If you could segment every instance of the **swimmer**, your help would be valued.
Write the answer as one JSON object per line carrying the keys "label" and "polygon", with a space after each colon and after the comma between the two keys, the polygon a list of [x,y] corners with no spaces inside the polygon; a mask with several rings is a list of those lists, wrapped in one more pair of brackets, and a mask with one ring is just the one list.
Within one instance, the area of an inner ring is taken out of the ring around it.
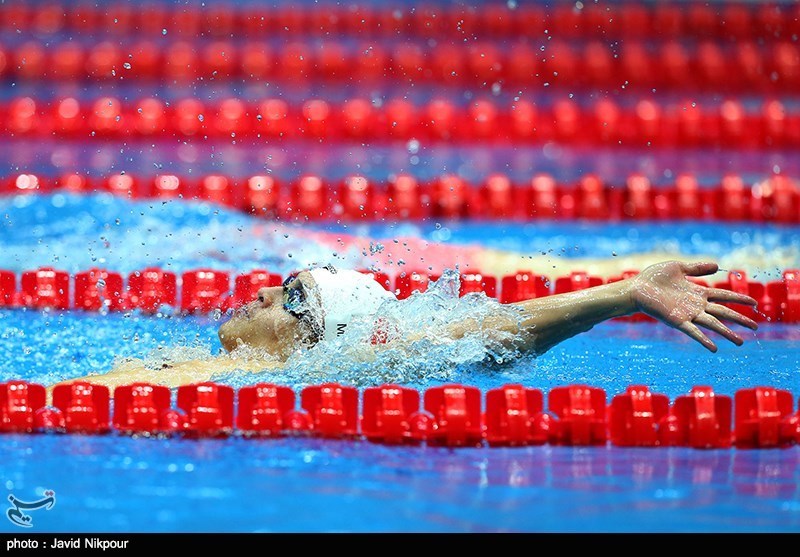
{"label": "swimmer", "polygon": [[[717,263],[670,260],[650,265],[634,277],[586,289],[508,304],[496,304],[494,311],[479,317],[455,320],[446,327],[437,342],[455,341],[469,334],[479,334],[488,342],[502,342],[519,355],[540,355],[559,343],[610,319],[642,312],[688,336],[713,353],[719,349],[708,333],[712,332],[738,346],[745,340],[726,323],[757,330],[756,322],[731,308],[731,304],[756,306],[756,299],[723,289],[702,286],[689,279],[714,274],[719,270]],[[347,332],[354,320],[371,320],[380,334],[380,315],[383,304],[404,304],[370,277],[353,270],[336,269],[328,266],[303,271],[286,279],[282,286],[260,288],[256,299],[236,310],[219,328],[218,336],[226,353],[209,359],[185,361],[167,365],[165,369],[150,369],[137,360],[128,362],[106,374],[88,376],[80,379],[113,387],[137,381],[147,381],[172,387],[210,379],[216,374],[228,372],[261,372],[281,366],[292,355],[336,339]],[[367,342],[373,349],[419,340],[424,333],[416,332],[399,337],[384,334],[383,340]]]}

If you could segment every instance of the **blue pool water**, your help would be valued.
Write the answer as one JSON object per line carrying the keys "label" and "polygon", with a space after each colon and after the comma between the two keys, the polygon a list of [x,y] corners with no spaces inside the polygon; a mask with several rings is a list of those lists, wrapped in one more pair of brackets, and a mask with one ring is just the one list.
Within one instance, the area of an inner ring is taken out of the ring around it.
{"label": "blue pool water", "polygon": [[[777,279],[785,268],[800,268],[800,227],[738,222],[657,222],[617,223],[540,221],[526,222],[461,222],[295,223],[264,220],[206,202],[174,200],[130,200],[108,194],[76,195],[59,192],[51,195],[0,197],[0,268],[20,272],[41,266],[51,266],[73,273],[99,266],[125,274],[155,265],[178,273],[204,267],[240,273],[263,267],[283,275],[312,264],[336,259],[341,265],[366,268],[379,262],[372,253],[364,253],[362,249],[336,252],[312,232],[329,232],[362,240],[363,246],[373,239],[392,249],[395,240],[410,238],[457,248],[474,246],[526,256],[546,255],[554,260],[601,259],[657,252],[683,257],[707,256],[719,262],[721,266],[749,271],[751,277],[763,281]],[[391,275],[404,270],[418,270],[435,261],[418,261],[404,255],[407,265],[382,269]]]}
{"label": "blue pool water", "polygon": [[[243,440],[134,439],[121,436],[1,435],[1,480],[7,494],[31,501],[50,488],[58,494],[55,508],[35,513],[33,532],[792,532],[800,531],[800,449],[722,450],[553,447],[443,449],[430,447],[398,448],[360,442],[311,439]],[[289,227],[274,231],[277,225],[203,204],[179,201],[166,203],[134,202],[109,197],[35,196],[1,200],[0,267],[20,272],[46,263],[74,272],[96,265],[127,272],[155,263],[178,272],[200,266],[243,270],[266,265],[282,273],[295,268],[298,260],[318,257],[328,247]],[[444,382],[458,382],[488,389],[514,381],[546,391],[558,385],[585,383],[605,389],[610,398],[632,384],[643,384],[674,399],[696,385],[711,385],[719,393],[733,395],[737,389],[766,384],[800,394],[800,329],[795,325],[766,324],[756,333],[746,332],[742,348],[723,343],[715,355],[678,333],[657,324],[612,322],[564,342],[536,359],[523,359],[504,366],[469,363],[433,373],[404,377],[402,383],[421,390]],[[19,378],[46,383],[109,370],[118,357],[145,357],[161,350],[188,349],[193,355],[219,352],[216,328],[223,317],[8,310],[0,310],[0,381]],[[761,226],[645,225],[634,239],[622,225],[475,225],[348,228],[351,233],[388,238],[400,232],[451,245],[453,249],[478,242],[494,249],[553,250],[554,257],[609,257],[608,249],[648,252],[669,243],[682,253],[725,254],[733,250],[766,274],[764,254],[784,249],[781,264],[796,265],[797,228]],[[297,368],[271,373],[268,380],[299,388],[320,379]],[[346,374],[339,379],[363,387],[381,380],[378,376],[358,378]],[[20,532],[10,521],[0,519],[0,532]],[[370,262],[352,253],[347,260],[354,265]],[[218,379],[239,386],[242,378],[226,376]],[[286,262],[285,250],[295,250],[295,262]]]}

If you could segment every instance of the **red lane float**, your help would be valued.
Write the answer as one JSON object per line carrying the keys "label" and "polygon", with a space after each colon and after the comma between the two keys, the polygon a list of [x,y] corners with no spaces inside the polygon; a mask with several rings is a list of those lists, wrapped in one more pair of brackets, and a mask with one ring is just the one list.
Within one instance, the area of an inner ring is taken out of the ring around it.
{"label": "red lane float", "polygon": [[19,174],[8,177],[0,193],[19,195],[50,192],[61,188],[74,193],[106,191],[123,197],[166,200],[179,196],[222,204],[228,207],[267,218],[289,221],[346,221],[459,219],[536,221],[540,219],[626,221],[709,220],[767,222],[790,225],[800,223],[800,184],[795,180],[779,173],[748,185],[737,175],[722,175],[719,185],[699,187],[695,176],[681,173],[672,184],[653,185],[646,176],[633,174],[621,184],[608,184],[591,174],[583,177],[575,184],[557,183],[551,175],[539,174],[524,182],[514,183],[506,176],[496,173],[479,182],[472,183],[451,174],[428,183],[419,183],[413,176],[399,175],[381,183],[354,174],[339,182],[329,181],[317,175],[305,175],[287,184],[267,175],[238,178],[213,175],[192,179],[169,174],[146,178],[125,174],[113,175],[98,182],[77,174],[67,174],[56,179],[30,174]]}
{"label": "red lane float", "polygon": [[[274,437],[306,435],[332,439],[362,439],[389,445],[408,444],[453,447],[551,445],[585,446],[611,444],[618,447],[769,448],[800,444],[800,414],[789,391],[766,386],[736,390],[734,398],[716,393],[709,386],[696,386],[670,403],[666,395],[654,393],[645,385],[633,385],[613,397],[607,407],[605,390],[581,384],[555,387],[547,394],[548,408],[544,408],[542,391],[517,383],[489,389],[483,398],[478,388],[454,383],[426,388],[422,410],[418,390],[390,383],[362,390],[335,383],[304,387],[300,392],[301,408],[295,408],[296,395],[292,387],[262,383],[238,389],[210,382],[179,386],[174,408],[171,404],[171,392],[167,387],[142,382],[119,386],[114,390],[114,416],[109,423],[109,388],[84,381],[56,385],[52,392],[52,406],[47,406],[45,386],[18,380],[0,383],[0,433],[58,432],[92,434],[114,432],[144,436],[177,434],[187,438],[215,438],[238,434],[247,437]],[[364,403],[359,415],[359,398]]]}
{"label": "red lane float", "polygon": [[550,294],[550,281],[547,276],[535,274],[533,271],[517,271],[519,272],[503,276],[501,282],[500,298],[501,303],[512,303],[530,299],[539,298]]}
{"label": "red lane float", "polygon": [[555,417],[550,426],[550,443],[556,445],[599,445],[607,443],[606,398],[605,390],[599,388],[585,385],[571,385],[553,388],[548,395],[548,409]]}
{"label": "red lane float", "polygon": [[262,269],[258,269],[243,274],[237,275],[234,280],[234,289],[233,294],[226,305],[229,308],[239,307],[244,304],[252,301],[256,299],[261,288],[268,288],[282,285],[283,279],[281,275]]}
{"label": "red lane float", "polygon": [[486,393],[484,420],[486,442],[491,446],[508,446],[539,445],[547,443],[550,430],[551,416],[543,411],[543,393],[539,390],[513,384],[490,390]]}
{"label": "red lane float", "polygon": [[16,275],[14,272],[6,270],[0,270],[0,307],[12,307],[21,303],[19,292],[17,290],[17,282]]}
{"label": "red lane float", "polygon": [[230,288],[230,278],[227,272],[208,269],[200,269],[183,273],[181,279],[182,284],[181,299],[181,310],[190,313],[198,312],[207,313],[216,309],[224,309]]}
{"label": "red lane float", "polygon": [[7,4],[0,6],[0,24],[4,29],[50,35],[65,32],[94,33],[109,29],[124,36],[150,35],[166,30],[183,39],[196,37],[201,32],[216,40],[224,40],[236,31],[249,38],[257,38],[265,34],[292,37],[310,33],[314,36],[346,34],[367,38],[391,37],[401,33],[421,38],[442,37],[457,39],[465,35],[489,39],[506,39],[541,34],[548,30],[559,37],[638,40],[648,38],[661,41],[682,38],[774,41],[789,38],[800,30],[797,7],[790,3],[745,4],[732,2],[710,5],[645,4],[626,2],[599,6],[588,4],[578,9],[571,5],[548,8],[535,4],[510,7],[502,4],[487,4],[476,10],[459,5],[434,6],[415,10],[368,6],[345,6],[329,3],[305,13],[288,6],[279,6],[266,10],[259,6],[226,2],[207,8],[150,4],[146,10],[137,11],[125,3],[113,2],[100,7],[92,4],[71,5],[63,2],[49,2],[41,5]]}
{"label": "red lane float", "polygon": [[64,311],[70,307],[70,278],[68,272],[48,267],[43,267],[37,270],[22,272],[21,283],[21,302],[23,306],[35,308],[50,308]]}
{"label": "red lane float", "polygon": [[420,428],[420,395],[416,390],[396,385],[381,385],[383,386],[366,388],[363,392],[363,412],[361,422],[361,432],[367,440],[378,443],[387,444],[418,444],[425,440],[427,435],[427,428]]}
{"label": "red lane float", "polygon": [[112,430],[109,420],[110,394],[108,387],[81,381],[77,381],[68,384],[56,385],[53,389],[52,394],[53,406],[63,414],[65,431],[69,433],[103,434]]}
{"label": "red lane float", "polygon": [[[392,49],[380,43],[359,48],[329,34],[320,45],[305,38],[277,49],[256,40],[242,43],[215,41],[202,46],[187,40],[171,40],[166,44],[148,39],[117,42],[102,41],[86,46],[70,42],[31,41],[3,48],[6,59],[13,62],[0,67],[0,75],[23,79],[108,81],[121,79],[139,81],[162,79],[182,83],[211,78],[224,82],[243,78],[294,81],[312,79],[338,82],[351,74],[363,81],[378,82],[393,78],[460,86],[470,82],[493,83],[502,80],[511,84],[615,88],[625,83],[625,90],[679,89],[772,92],[800,87],[798,49],[792,40],[781,39],[766,43],[744,38],[726,45],[704,40],[689,43],[673,40],[662,41],[651,47],[645,39],[624,40],[622,49],[609,46],[607,37],[570,44],[562,34],[547,43],[544,58],[537,58],[530,45],[523,40],[515,41],[506,49],[491,41],[476,41],[469,47],[446,39],[435,47],[406,40]],[[490,124],[495,115],[490,105],[476,104],[472,119],[477,125]],[[369,111],[363,106],[354,106],[351,131],[358,132],[359,118]],[[239,109],[231,105],[227,114],[234,115]],[[217,133],[230,133],[228,128],[213,129]],[[546,82],[542,77],[543,71],[550,76]]]}
{"label": "red lane float", "polygon": [[[131,273],[124,285],[120,274],[102,269],[93,269],[77,273],[73,279],[64,272],[45,267],[23,273],[24,292],[15,290],[16,278],[14,272],[0,270],[0,307],[17,308],[80,309],[90,311],[112,310],[116,311],[137,310],[147,313],[177,309],[184,313],[204,313],[234,309],[255,299],[260,288],[279,286],[284,279],[279,275],[265,270],[257,270],[235,276],[233,293],[230,289],[230,272],[204,269],[183,272],[180,279],[174,273],[153,267]],[[504,303],[512,303],[544,296],[575,291],[604,284],[604,279],[577,270],[553,280],[525,269],[498,278],[475,271],[461,274],[460,295],[483,293]],[[753,297],[758,303],[756,308],[734,305],[734,309],[758,321],[796,323],[800,321],[800,271],[789,269],[783,272],[782,279],[764,284],[747,280],[746,274],[739,270],[730,270],[728,280],[715,283],[715,287],[742,293]],[[396,293],[399,299],[407,298],[415,292],[424,292],[440,276],[419,271],[401,272],[393,278],[384,272],[362,269],[361,272],[370,276],[388,290]],[[609,277],[607,283],[630,279],[639,271],[629,270],[620,275]],[[652,318],[641,313],[618,320],[638,322],[654,322]],[[75,290],[74,304],[69,306],[67,296],[72,282]],[[689,277],[693,282],[709,287],[705,281]]]}
{"label": "red lane float", "polygon": [[792,269],[783,271],[782,280],[767,282],[765,296],[768,300],[770,304],[763,304],[766,308],[759,304],[759,311],[765,312],[768,317],[772,317],[779,321],[789,323],[796,323],[800,322],[800,269]]}
{"label": "red lane float", "polygon": [[710,386],[694,386],[689,394],[678,396],[674,401],[670,418],[675,444],[679,446],[687,446],[695,448],[726,448],[731,446],[732,440],[732,403],[731,396],[716,394]]}
{"label": "red lane float", "polygon": [[116,311],[125,309],[126,305],[124,297],[123,278],[121,274],[103,269],[94,268],[89,270],[76,273],[74,279],[74,308],[90,311],[97,311],[103,309],[116,310]]}
{"label": "red lane float", "polygon": [[169,388],[141,382],[120,386],[114,389],[114,411],[112,423],[116,430],[124,433],[141,435],[162,434],[167,434],[175,431],[169,415],[171,408],[171,394]]}
{"label": "red lane float", "polygon": [[224,437],[233,433],[234,425],[234,388],[227,386],[209,382],[180,386],[177,393],[177,406],[185,415],[185,424],[179,424],[178,431],[182,431],[184,435],[200,437]]}
{"label": "red lane float", "polygon": [[735,414],[734,433],[736,446],[740,448],[771,447],[786,446],[797,442],[798,426],[798,419],[795,414],[793,395],[789,391],[777,389],[770,387],[757,387],[750,389],[742,389],[736,392],[734,402]]}
{"label": "red lane float", "polygon": [[[571,99],[536,105],[524,100],[505,105],[484,99],[463,107],[441,99],[417,106],[401,100],[390,101],[363,114],[354,122],[353,110],[363,99],[350,99],[337,103],[312,98],[296,106],[276,98],[252,104],[234,97],[208,103],[194,98],[184,98],[167,107],[152,97],[130,102],[107,96],[86,104],[69,97],[57,100],[54,108],[31,97],[21,97],[0,103],[0,133],[17,138],[82,138],[150,140],[160,137],[202,138],[219,141],[240,141],[287,140],[363,142],[368,141],[446,143],[486,143],[505,145],[558,143],[579,146],[619,146],[635,148],[665,147],[751,149],[791,148],[800,145],[800,111],[771,97],[758,106],[731,99],[715,104],[690,101],[674,104],[643,100],[629,108],[606,98],[586,107]],[[795,214],[791,199],[779,181],[763,185],[764,195],[770,198],[765,210]],[[457,203],[465,194],[453,177],[433,181],[432,188],[448,190],[451,201]],[[40,186],[33,180],[24,177],[13,188],[34,191]],[[647,197],[646,181],[631,183],[631,194]],[[173,178],[163,188],[174,195],[180,194],[180,183]],[[499,198],[504,187],[502,181],[491,182],[492,195]],[[446,213],[459,210],[459,205],[440,208]],[[591,209],[602,214],[602,206]]]}
{"label": "red lane float", "polygon": [[489,297],[493,298],[497,298],[497,281],[496,277],[473,272],[462,273],[460,279],[460,295],[463,296],[469,293],[482,293]]}
{"label": "red lane float", "polygon": [[46,404],[46,392],[44,386],[23,381],[12,381],[5,383],[0,383],[0,432],[31,433],[37,428],[36,415]]}
{"label": "red lane float", "polygon": [[426,390],[424,396],[424,409],[433,416],[433,425],[427,439],[428,444],[435,446],[442,446],[455,447],[480,445],[483,438],[481,408],[481,393],[476,387],[457,385],[445,385],[438,387],[432,387]]}
{"label": "red lane float", "polygon": [[289,428],[287,417],[295,408],[295,393],[290,387],[261,383],[256,385],[242,388],[238,390],[238,408],[236,422],[236,426],[244,435],[275,436],[284,434]]}
{"label": "red lane float", "polygon": [[139,271],[135,271],[129,275],[127,284],[128,292],[128,300],[130,307],[137,308],[150,313],[156,313],[163,305],[176,307],[177,297],[177,277],[174,273],[154,267],[149,267]]}
{"label": "red lane float", "polygon": [[431,216],[428,209],[429,203],[424,202],[429,197],[415,177],[408,174],[400,174],[389,179],[386,184],[387,212],[387,218],[403,220],[418,220]]}
{"label": "red lane float", "polygon": [[359,435],[358,412],[359,396],[356,388],[332,383],[327,383],[319,386],[312,386],[304,388],[301,394],[301,406],[310,416],[314,433],[327,438],[351,438]]}
{"label": "red lane float", "polygon": [[625,393],[614,396],[608,409],[608,419],[609,439],[612,444],[619,446],[639,446],[650,447],[662,445],[667,446],[673,444],[673,438],[667,418],[669,412],[670,402],[666,395],[653,393],[645,385],[629,386]]}

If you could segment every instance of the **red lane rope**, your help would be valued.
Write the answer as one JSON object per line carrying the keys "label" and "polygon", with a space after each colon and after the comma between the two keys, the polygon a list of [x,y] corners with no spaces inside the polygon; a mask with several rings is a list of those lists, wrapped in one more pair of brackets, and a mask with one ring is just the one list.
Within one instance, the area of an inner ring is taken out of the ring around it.
{"label": "red lane rope", "polygon": [[554,142],[570,145],[691,148],[708,147],[778,149],[800,147],[800,111],[789,108],[778,100],[768,100],[753,108],[733,99],[707,106],[695,101],[671,104],[642,99],[629,108],[606,98],[586,108],[573,99],[563,99],[546,106],[521,99],[507,106],[483,99],[462,107],[441,98],[420,106],[398,98],[377,106],[367,99],[355,98],[336,103],[314,98],[293,106],[277,97],[252,103],[233,97],[210,103],[189,97],[170,104],[154,97],[128,103],[111,96],[84,103],[70,96],[46,103],[30,97],[18,97],[0,105],[0,132],[9,137],[49,137],[89,139],[180,137],[234,141],[246,138],[265,140],[303,139],[317,141],[423,141],[456,143],[513,144],[539,144]]}
{"label": "red lane rope", "polygon": [[192,199],[212,202],[266,218],[296,222],[427,220],[503,220],[523,222],[552,219],[559,220],[625,221],[674,220],[774,223],[792,225],[800,223],[800,187],[795,179],[777,173],[751,184],[734,174],[724,175],[717,186],[701,186],[696,176],[687,173],[678,175],[673,183],[656,186],[643,174],[632,174],[621,184],[609,184],[589,173],[573,183],[560,183],[546,173],[537,174],[524,182],[518,182],[501,173],[492,174],[480,182],[473,183],[456,175],[443,175],[429,181],[419,181],[411,174],[400,174],[380,183],[359,174],[333,181],[310,173],[286,182],[269,175],[234,176],[208,175],[197,178],[172,174],[152,176],[117,174],[97,179],[83,174],[67,173],[55,179],[33,174],[16,174],[0,180],[0,195],[46,193],[61,191],[76,193],[107,192],[133,199]]}
{"label": "red lane rope", "polygon": [[403,5],[374,6],[340,5],[332,3],[315,4],[314,9],[304,10],[290,4],[275,7],[241,6],[231,2],[216,2],[206,7],[190,6],[172,6],[157,1],[135,6],[119,2],[97,4],[85,2],[67,4],[55,1],[33,3],[13,2],[0,5],[0,29],[17,33],[23,31],[46,35],[64,32],[79,32],[83,34],[108,34],[175,35],[194,38],[202,33],[219,39],[239,35],[254,38],[307,35],[320,36],[347,34],[367,38],[415,35],[423,38],[446,37],[457,39],[525,37],[546,35],[567,38],[634,39],[697,38],[734,41],[789,39],[800,34],[800,7],[795,3],[752,3],[732,2],[684,5],[670,2],[657,2],[650,5],[639,2],[603,3],[567,3],[550,7],[533,3],[511,7],[506,2],[484,5],[478,8],[458,6],[428,6],[411,9]]}
{"label": "red lane rope", "polygon": [[299,397],[290,387],[266,383],[235,389],[230,386],[209,382],[179,386],[175,398],[167,387],[144,382],[115,387],[112,394],[110,388],[81,381],[56,386],[52,392],[52,405],[47,405],[45,386],[24,381],[0,382],[0,433],[31,433],[128,434],[149,436],[218,437],[236,436],[266,438],[302,435],[333,439],[363,439],[387,445],[422,445],[455,447],[544,445],[644,447],[751,448],[786,447],[800,443],[800,415],[790,391],[767,386],[739,389],[733,397],[715,392],[709,386],[697,386],[672,401],[665,395],[653,392],[646,386],[633,385],[608,400],[604,389],[582,384],[554,387],[546,395],[539,389],[511,383],[482,393],[477,387],[453,384],[430,387],[421,393],[415,389],[389,384],[362,389],[335,383],[303,387]]}
{"label": "red lane rope", "polygon": [[[185,314],[225,311],[256,299],[259,288],[280,286],[284,277],[264,269],[237,274],[226,270],[204,268],[185,271],[179,275],[171,271],[154,266],[132,272],[126,277],[117,272],[95,267],[72,275],[63,270],[47,267],[26,271],[19,277],[12,271],[0,269],[0,307],[42,309],[100,311],[118,311],[139,310],[145,313],[155,313],[167,309]],[[522,270],[499,277],[472,269],[461,273],[460,295],[481,292],[505,304],[579,290],[632,277],[638,272],[630,269],[617,276],[605,278],[578,271],[554,279],[531,270]],[[730,270],[726,279],[711,283],[695,278],[698,284],[734,291],[753,297],[758,303],[757,308],[735,306],[738,312],[759,322],[800,323],[800,269],[786,269],[780,279],[764,283],[751,279],[744,270]],[[402,300],[417,292],[426,292],[430,282],[438,279],[439,275],[424,270],[400,272],[393,277],[384,272],[361,270]],[[639,314],[621,319],[628,321],[650,321],[649,317]]]}
{"label": "red lane rope", "polygon": [[145,40],[127,45],[106,41],[86,46],[73,42],[49,44],[33,41],[0,50],[0,76],[8,79],[73,81],[82,79],[126,82],[158,79],[185,85],[201,79],[217,83],[238,79],[257,79],[301,84],[313,80],[367,83],[408,81],[459,86],[501,83],[505,87],[569,87],[571,91],[587,87],[614,90],[703,90],[728,93],[745,92],[780,95],[800,91],[800,48],[795,41],[778,41],[765,45],[743,40],[729,45],[706,41],[691,47],[672,40],[654,48],[639,40],[612,46],[599,40],[577,45],[560,40],[547,41],[544,47],[520,41],[507,46],[484,42],[438,44],[435,48],[404,41],[394,46],[370,43],[347,47],[342,41],[328,40],[320,44],[293,42],[275,48],[263,42],[239,43],[218,40],[201,44],[184,41],[161,42]]}

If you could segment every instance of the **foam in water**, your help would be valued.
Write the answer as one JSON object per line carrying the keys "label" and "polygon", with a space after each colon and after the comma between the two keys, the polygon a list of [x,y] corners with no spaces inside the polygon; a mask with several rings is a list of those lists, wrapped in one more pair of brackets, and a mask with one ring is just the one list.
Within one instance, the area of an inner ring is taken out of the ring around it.
{"label": "foam in water", "polygon": [[[459,297],[460,280],[458,271],[448,270],[423,293],[417,292],[405,300],[386,300],[374,316],[353,319],[344,335],[333,340],[321,342],[309,349],[299,350],[289,357],[282,369],[270,368],[269,380],[300,386],[330,381],[360,386],[388,383],[407,384],[434,380],[447,381],[458,371],[471,366],[491,367],[517,359],[522,355],[514,346],[514,336],[481,326],[460,338],[453,339],[448,328],[454,323],[470,320],[480,324],[488,317],[501,316],[519,324],[520,315],[513,306],[504,305],[482,293],[473,293]],[[225,373],[215,379],[236,386],[240,386],[266,380],[261,374],[239,374]],[[377,323],[386,332],[388,343],[372,343]]]}

